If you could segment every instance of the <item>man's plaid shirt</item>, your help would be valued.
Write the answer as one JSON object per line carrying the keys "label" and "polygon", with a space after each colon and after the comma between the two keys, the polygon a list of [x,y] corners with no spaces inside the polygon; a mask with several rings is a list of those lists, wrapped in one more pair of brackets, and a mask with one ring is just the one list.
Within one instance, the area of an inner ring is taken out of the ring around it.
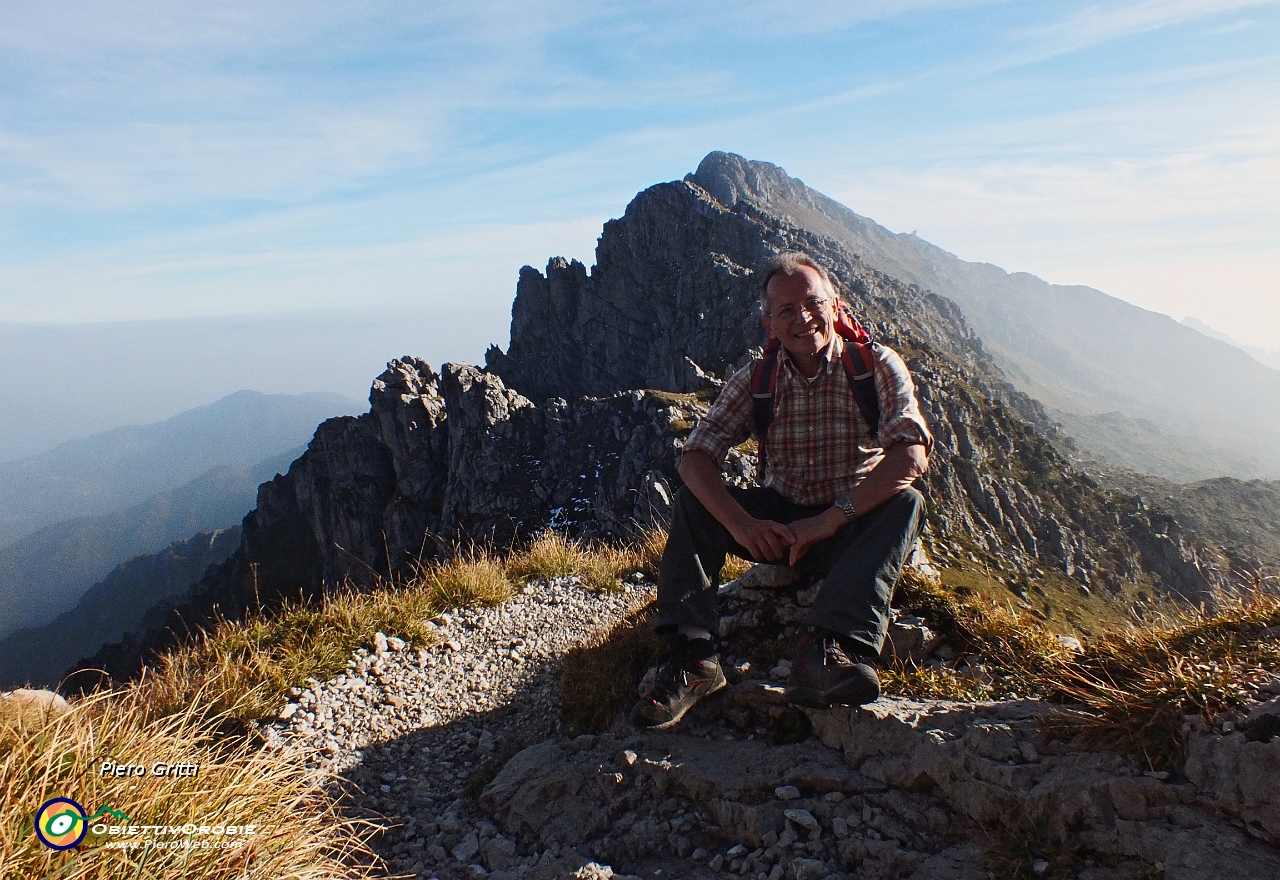
{"label": "man's plaid shirt", "polygon": [[[826,351],[817,376],[809,381],[796,369],[785,349],[781,353],[774,416],[767,435],[767,467],[760,484],[773,488],[794,504],[824,506],[853,488],[882,460],[886,448],[898,442],[932,445],[932,438],[920,413],[911,375],[899,354],[879,344],[871,345],[875,363],[875,382],[880,404],[879,437],[871,433],[858,405],[841,362],[844,341],[837,335]],[[700,450],[721,462],[729,449],[745,441],[754,432],[754,410],[749,386],[755,363],[735,373],[721,390],[708,414],[700,420],[686,441],[684,451]]]}

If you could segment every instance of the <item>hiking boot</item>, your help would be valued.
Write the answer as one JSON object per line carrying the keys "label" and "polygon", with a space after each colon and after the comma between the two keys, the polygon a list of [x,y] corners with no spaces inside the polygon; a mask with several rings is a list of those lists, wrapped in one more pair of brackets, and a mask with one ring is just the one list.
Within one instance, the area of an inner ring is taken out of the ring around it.
{"label": "hiking boot", "polygon": [[706,697],[725,688],[726,680],[719,662],[706,640],[697,640],[677,648],[673,656],[658,668],[653,692],[649,697],[641,699],[633,708],[630,714],[632,724],[650,730],[664,730],[676,725],[694,705]]}
{"label": "hiking boot", "polygon": [[877,673],[870,665],[850,657],[835,633],[819,630],[812,630],[803,634],[797,646],[785,695],[788,702],[809,708],[828,708],[834,705],[860,705],[877,700],[880,690]]}

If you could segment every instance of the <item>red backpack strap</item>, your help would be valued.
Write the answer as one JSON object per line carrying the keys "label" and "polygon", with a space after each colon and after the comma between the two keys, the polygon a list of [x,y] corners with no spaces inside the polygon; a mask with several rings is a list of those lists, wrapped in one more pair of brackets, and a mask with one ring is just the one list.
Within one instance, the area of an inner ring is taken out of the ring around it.
{"label": "red backpack strap", "polygon": [[846,340],[841,358],[851,390],[862,414],[869,427],[873,439],[878,433],[880,414],[880,409],[874,374],[874,357],[869,344],[850,340]]}
{"label": "red backpack strap", "polygon": [[835,327],[845,343],[841,359],[854,397],[873,437],[878,434],[880,407],[874,376],[875,360],[871,349],[872,341],[864,327],[854,318],[847,305],[840,300],[837,307]]}
{"label": "red backpack strap", "polygon": [[763,359],[757,364],[752,373],[750,388],[753,406],[754,426],[758,449],[758,466],[757,480],[762,479],[767,460],[765,440],[774,415],[777,384],[777,373],[779,365],[779,346],[771,345],[765,350]]}

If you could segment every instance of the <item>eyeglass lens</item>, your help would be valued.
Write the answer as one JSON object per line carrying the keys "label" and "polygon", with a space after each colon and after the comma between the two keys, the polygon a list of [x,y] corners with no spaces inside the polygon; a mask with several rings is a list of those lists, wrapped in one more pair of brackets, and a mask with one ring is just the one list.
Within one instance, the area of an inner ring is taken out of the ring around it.
{"label": "eyeglass lens", "polygon": [[827,300],[814,297],[805,300],[800,307],[789,305],[778,310],[775,317],[784,322],[793,322],[799,315],[802,308],[807,317],[818,315],[826,304]]}

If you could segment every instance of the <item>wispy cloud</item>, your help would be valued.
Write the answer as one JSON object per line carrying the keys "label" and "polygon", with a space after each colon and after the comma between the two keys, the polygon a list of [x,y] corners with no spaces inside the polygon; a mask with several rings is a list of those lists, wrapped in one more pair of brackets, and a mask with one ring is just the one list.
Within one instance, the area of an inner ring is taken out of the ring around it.
{"label": "wispy cloud", "polygon": [[1062,51],[1100,44],[1130,35],[1152,31],[1209,16],[1218,16],[1240,10],[1276,4],[1274,0],[1142,0],[1142,2],[1095,4],[1069,13],[1050,23],[1017,30],[1013,34],[1014,38],[1056,46]]}
{"label": "wispy cloud", "polygon": [[[941,0],[792,3],[587,3],[576,0],[490,0],[321,6],[299,3],[103,4],[56,2],[14,6],[0,26],[0,314],[36,316],[42,308],[87,315],[174,314],[253,306],[277,308],[434,291],[436,241],[478,256],[491,238],[494,267],[484,296],[509,298],[518,266],[563,251],[588,260],[600,219],[617,214],[638,188],[686,173],[709,149],[731,149],[779,164],[897,228],[934,229],[944,246],[1062,278],[1108,263],[1099,229],[1133,237],[1147,255],[1194,240],[1241,236],[1274,221],[1268,185],[1239,182],[1274,174],[1277,90],[1275,52],[1256,49],[1275,28],[1276,3],[1175,1],[1084,5]],[[1089,49],[1126,40],[1123,64],[1099,64]],[[1140,37],[1167,33],[1171,49]]]}

